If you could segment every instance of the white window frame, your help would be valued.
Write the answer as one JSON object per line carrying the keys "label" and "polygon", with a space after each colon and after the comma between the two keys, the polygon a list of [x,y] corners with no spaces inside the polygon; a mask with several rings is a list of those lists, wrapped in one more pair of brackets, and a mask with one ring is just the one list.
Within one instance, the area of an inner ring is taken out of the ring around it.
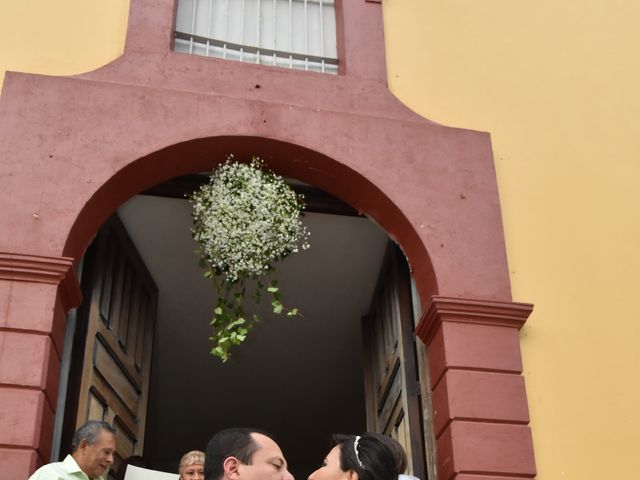
{"label": "white window frame", "polygon": [[336,0],[178,0],[176,27],[174,34],[174,51],[273,66],[334,74],[338,74],[337,41],[335,6]]}

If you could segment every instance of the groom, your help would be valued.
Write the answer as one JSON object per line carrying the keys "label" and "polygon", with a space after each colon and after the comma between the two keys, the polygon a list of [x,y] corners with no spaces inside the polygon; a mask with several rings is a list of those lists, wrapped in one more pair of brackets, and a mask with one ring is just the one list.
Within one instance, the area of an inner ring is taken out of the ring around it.
{"label": "groom", "polygon": [[243,428],[230,428],[216,433],[209,442],[206,449],[205,464],[205,480],[294,480],[293,476],[287,469],[287,463],[279,446],[268,433],[257,429]]}

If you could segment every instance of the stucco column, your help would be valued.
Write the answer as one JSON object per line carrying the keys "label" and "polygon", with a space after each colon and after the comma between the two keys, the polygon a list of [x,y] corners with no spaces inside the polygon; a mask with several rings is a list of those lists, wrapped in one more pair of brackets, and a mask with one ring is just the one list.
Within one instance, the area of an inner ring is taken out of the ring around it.
{"label": "stucco column", "polygon": [[533,305],[518,303],[481,301],[433,296],[415,332],[428,347],[429,367],[431,382],[439,480],[485,480],[497,477],[503,480],[514,478],[533,478],[536,473],[525,388],[519,342],[519,331],[531,312]]}
{"label": "stucco column", "polygon": [[79,285],[72,267],[72,259],[63,257],[48,257],[0,252],[0,470],[2,478],[21,479],[27,478],[38,465],[49,461],[62,353],[66,314],[69,309],[79,304],[81,296]]}

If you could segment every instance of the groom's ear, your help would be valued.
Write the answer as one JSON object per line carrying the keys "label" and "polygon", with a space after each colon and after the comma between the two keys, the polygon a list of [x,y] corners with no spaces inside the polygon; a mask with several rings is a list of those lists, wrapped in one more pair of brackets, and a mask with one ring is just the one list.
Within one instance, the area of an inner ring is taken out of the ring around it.
{"label": "groom's ear", "polygon": [[349,470],[348,473],[348,480],[359,480],[359,476],[357,472],[353,470]]}
{"label": "groom's ear", "polygon": [[230,456],[225,459],[223,463],[223,467],[225,478],[232,480],[239,480],[239,468],[240,462],[236,457]]}

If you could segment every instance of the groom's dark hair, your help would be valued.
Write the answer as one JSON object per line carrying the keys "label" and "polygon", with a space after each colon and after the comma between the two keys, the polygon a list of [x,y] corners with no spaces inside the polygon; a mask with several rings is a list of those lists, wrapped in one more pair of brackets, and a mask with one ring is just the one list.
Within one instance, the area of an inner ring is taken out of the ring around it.
{"label": "groom's dark hair", "polygon": [[236,458],[243,464],[247,465],[251,464],[252,458],[258,447],[251,435],[253,433],[261,434],[273,439],[272,435],[260,429],[240,427],[241,428],[231,428],[220,431],[213,436],[207,445],[205,455],[205,480],[218,480],[223,477],[224,471],[223,464],[226,458],[232,456]]}

